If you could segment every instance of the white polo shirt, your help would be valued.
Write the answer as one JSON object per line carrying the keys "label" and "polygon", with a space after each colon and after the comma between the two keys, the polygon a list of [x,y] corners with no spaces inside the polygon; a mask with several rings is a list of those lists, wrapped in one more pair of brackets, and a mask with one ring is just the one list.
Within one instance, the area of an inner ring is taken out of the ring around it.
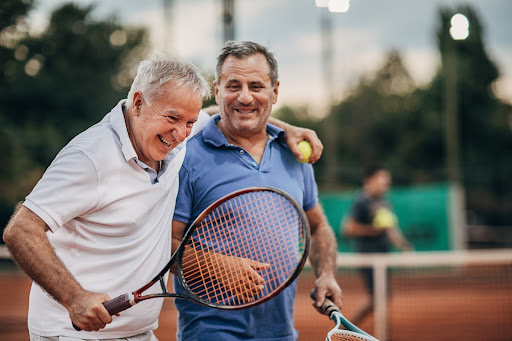
{"label": "white polo shirt", "polygon": [[[58,256],[84,289],[93,292],[106,293],[113,298],[125,293],[134,291],[152,279],[170,259],[171,241],[171,227],[179,181],[179,172],[185,153],[185,142],[175,148],[166,159],[161,171],[158,175],[138,160],[128,136],[123,114],[121,101],[103,120],[77,136],[61,150],[33,190],[27,197],[24,205],[44,220],[51,230],[47,235]],[[44,336],[64,336],[88,338],[117,338],[130,336],[158,327],[158,317],[162,304],[162,299],[153,299],[142,302],[125,311],[104,329],[98,332],[76,331],[72,326],[67,310],[42,290],[39,285],[33,283],[30,295],[28,326],[31,332]],[[204,126],[209,117],[203,111],[193,129],[193,134]]]}

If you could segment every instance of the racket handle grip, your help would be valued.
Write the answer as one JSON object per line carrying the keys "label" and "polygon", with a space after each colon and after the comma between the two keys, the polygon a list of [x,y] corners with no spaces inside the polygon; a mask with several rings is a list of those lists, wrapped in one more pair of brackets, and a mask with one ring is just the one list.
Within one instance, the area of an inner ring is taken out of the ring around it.
{"label": "racket handle grip", "polygon": [[[133,294],[123,294],[108,301],[103,302],[104,306],[111,316],[115,315],[129,308],[136,303],[133,300]],[[74,330],[80,331],[82,329],[73,323]]]}
{"label": "racket handle grip", "polygon": [[131,307],[131,306],[135,304],[133,300],[133,295],[131,294],[123,294],[111,300],[103,302],[104,307],[105,307],[111,316],[115,315]]}
{"label": "racket handle grip", "polygon": [[[332,300],[328,297],[326,297],[321,307],[322,311],[324,311],[325,314],[330,317],[332,313],[337,312],[339,313],[340,311],[339,309]],[[310,295],[313,300],[316,301],[317,293],[315,289],[312,289]]]}

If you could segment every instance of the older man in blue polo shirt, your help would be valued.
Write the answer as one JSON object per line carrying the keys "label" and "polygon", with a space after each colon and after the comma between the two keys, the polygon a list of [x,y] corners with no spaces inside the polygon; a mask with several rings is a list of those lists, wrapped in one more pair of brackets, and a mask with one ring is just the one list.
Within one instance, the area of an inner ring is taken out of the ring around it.
{"label": "older man in blue polo shirt", "polygon": [[[331,297],[341,307],[341,290],[335,279],[335,238],[318,201],[318,193],[312,165],[297,162],[284,140],[284,131],[268,123],[272,107],[276,103],[279,85],[277,74],[277,64],[272,53],[262,46],[252,42],[227,42],[219,56],[216,70],[215,95],[221,113],[212,117],[203,131],[189,141],[185,158],[180,173],[180,184],[173,224],[173,248],[177,247],[182,238],[187,225],[193,221],[203,209],[219,198],[235,190],[252,186],[270,186],[279,188],[291,194],[305,209],[311,228],[312,236],[310,260],[317,276],[316,287],[318,294],[316,305],[320,306],[326,295]],[[179,312],[178,331],[178,340],[196,341],[227,340],[249,340],[296,341],[298,332],[294,329],[293,313],[296,282],[276,297],[258,306],[238,311],[215,310],[182,299],[175,302]],[[177,292],[184,290],[176,279],[174,285]]]}

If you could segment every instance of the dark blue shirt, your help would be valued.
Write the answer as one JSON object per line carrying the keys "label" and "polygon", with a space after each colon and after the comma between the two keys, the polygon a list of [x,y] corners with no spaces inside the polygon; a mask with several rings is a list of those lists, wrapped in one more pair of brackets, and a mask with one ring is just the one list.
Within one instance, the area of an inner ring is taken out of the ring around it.
{"label": "dark blue shirt", "polygon": [[[391,209],[390,203],[384,198],[371,198],[362,193],[356,200],[352,208],[351,215],[356,222],[366,225],[372,225],[376,213],[379,208],[386,208]],[[366,253],[381,252],[389,252],[391,248],[391,244],[387,233],[383,233],[379,235],[369,237],[354,237],[356,250],[358,252]]]}

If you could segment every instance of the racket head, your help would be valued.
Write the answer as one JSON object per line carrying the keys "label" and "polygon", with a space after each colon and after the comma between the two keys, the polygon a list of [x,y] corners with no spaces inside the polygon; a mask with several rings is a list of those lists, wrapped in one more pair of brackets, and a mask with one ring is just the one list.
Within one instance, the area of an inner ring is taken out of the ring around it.
{"label": "racket head", "polygon": [[377,341],[375,338],[364,335],[354,332],[348,330],[334,329],[329,332],[327,336],[326,341]]}
{"label": "racket head", "polygon": [[[310,234],[309,225],[303,209],[290,195],[279,189],[268,187],[252,187],[233,192],[216,201],[203,211],[189,227],[177,251],[177,275],[183,287],[191,299],[207,306],[222,309],[243,309],[263,303],[278,294],[294,281],[302,269],[308,255]],[[247,260],[264,264],[269,268],[255,270],[264,279],[263,289],[256,295],[247,288],[237,289],[238,293],[225,287],[217,278],[228,276],[232,280],[238,280],[237,275],[222,269],[229,267],[225,259],[233,260],[238,264]]]}

